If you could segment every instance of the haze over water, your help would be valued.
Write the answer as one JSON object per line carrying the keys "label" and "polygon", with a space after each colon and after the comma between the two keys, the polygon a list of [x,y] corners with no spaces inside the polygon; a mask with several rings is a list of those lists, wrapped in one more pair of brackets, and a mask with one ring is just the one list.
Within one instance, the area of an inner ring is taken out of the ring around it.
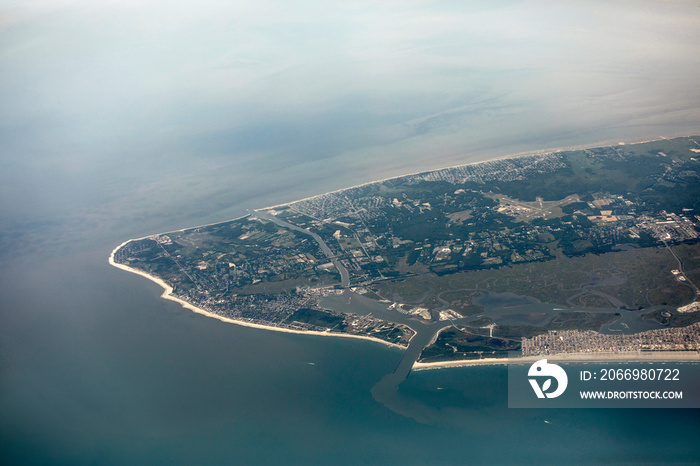
{"label": "haze over water", "polygon": [[[19,2],[0,2],[0,450],[2,463],[275,463],[449,463],[475,461],[690,461],[698,458],[700,425],[694,411],[558,411],[508,410],[504,368],[467,368],[411,374],[399,391],[415,416],[399,416],[374,400],[369,390],[400,361],[401,352],[375,343],[282,334],[222,324],[160,299],[160,287],[107,265],[110,250],[126,239],[232,218],[251,210],[389,176],[534,150],[700,133],[700,53],[700,9],[696,2],[468,2],[308,2],[292,5],[288,2]],[[555,440],[565,447],[544,448]]]}

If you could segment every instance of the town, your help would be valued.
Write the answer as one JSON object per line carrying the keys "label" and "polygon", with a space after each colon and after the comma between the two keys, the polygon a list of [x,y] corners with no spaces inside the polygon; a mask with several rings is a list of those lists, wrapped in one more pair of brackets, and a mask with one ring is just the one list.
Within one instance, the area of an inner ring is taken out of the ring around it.
{"label": "town", "polygon": [[534,356],[573,353],[619,353],[645,351],[700,351],[700,340],[697,336],[700,332],[700,322],[683,328],[670,328],[654,330],[626,335],[611,335],[590,331],[569,330],[561,331],[550,331],[546,334],[522,339],[521,348],[522,356]]}

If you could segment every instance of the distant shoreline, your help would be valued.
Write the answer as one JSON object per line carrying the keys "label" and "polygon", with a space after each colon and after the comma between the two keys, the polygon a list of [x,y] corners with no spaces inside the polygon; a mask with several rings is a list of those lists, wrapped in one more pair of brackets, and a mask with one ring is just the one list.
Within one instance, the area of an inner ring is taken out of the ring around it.
{"label": "distant shoreline", "polygon": [[519,364],[528,364],[543,359],[563,363],[592,363],[615,362],[695,362],[700,363],[700,351],[638,351],[636,352],[614,353],[564,353],[548,355],[529,356],[516,358],[501,358],[448,361],[428,363],[415,362],[411,370],[416,371],[456,367]]}
{"label": "distant shoreline", "polygon": [[[526,151],[496,157],[485,160],[447,166],[388,177],[334,190],[300,199],[257,209],[254,211],[264,211],[287,206],[292,204],[309,200],[326,195],[345,191],[391,180],[438,171],[487,163],[499,160],[506,160],[539,155],[543,156],[568,151],[583,150],[614,145],[634,145],[679,138],[689,138],[693,136],[692,134],[687,136],[661,137],[655,139],[627,142],[622,141],[614,142],[609,140],[596,143],[573,146],[568,146],[549,149],[542,149]],[[225,223],[226,221],[218,223]]]}
{"label": "distant shoreline", "polygon": [[[232,319],[209,312],[173,295],[173,288],[161,279],[145,272],[116,262],[114,258],[115,253],[121,248],[135,239],[131,239],[124,242],[115,248],[110,255],[108,260],[109,264],[120,269],[142,276],[161,286],[164,290],[160,297],[167,300],[173,301],[178,303],[183,307],[199,314],[225,322],[247,327],[280,332],[289,333],[330,337],[351,338],[371,341],[383,344],[398,349],[405,350],[406,347],[379,339],[373,337],[340,333],[323,332],[308,330],[298,330],[281,327],[270,326],[241,320]],[[155,235],[150,235],[139,239],[143,239]]]}
{"label": "distant shoreline", "polygon": [[[582,145],[561,147],[557,148],[526,151],[496,157],[485,160],[447,166],[388,177],[342,188],[275,205],[254,209],[253,212],[259,212],[288,206],[295,203],[305,201],[330,194],[337,193],[352,189],[366,186],[387,181],[431,172],[475,165],[501,160],[506,160],[538,155],[548,155],[567,151],[582,150],[601,147],[606,147],[612,145],[634,145],[679,138],[689,138],[695,136],[694,134],[681,136],[665,137],[662,136],[656,139],[643,140],[631,142],[619,141],[614,143],[610,140],[594,143]],[[137,240],[159,235],[189,230],[235,221],[252,215],[248,209],[249,213],[230,219],[199,225],[184,228],[160,233],[156,233],[132,240]],[[117,248],[117,249],[130,241],[129,239]]]}

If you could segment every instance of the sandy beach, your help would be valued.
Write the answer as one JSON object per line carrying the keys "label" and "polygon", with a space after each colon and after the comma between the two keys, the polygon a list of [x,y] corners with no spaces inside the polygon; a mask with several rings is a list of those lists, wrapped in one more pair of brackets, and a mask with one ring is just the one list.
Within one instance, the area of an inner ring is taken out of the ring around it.
{"label": "sandy beach", "polygon": [[148,274],[140,270],[115,262],[114,256],[117,251],[132,240],[127,240],[115,248],[109,256],[109,264],[120,269],[142,276],[156,283],[164,289],[161,298],[177,302],[185,308],[199,314],[225,322],[242,326],[287,333],[331,337],[352,338],[372,341],[403,350],[407,349],[406,347],[376,338],[365,336],[337,333],[327,332],[297,330],[279,327],[269,326],[264,325],[241,320],[232,319],[215,314],[195,306],[188,302],[172,295],[173,288],[165,282],[159,278]]}
{"label": "sandy beach", "polygon": [[590,363],[613,362],[691,362],[700,363],[700,353],[696,351],[664,351],[652,352],[648,351],[640,352],[610,353],[565,353],[549,355],[530,356],[517,358],[491,358],[472,360],[464,360],[427,363],[415,362],[411,370],[423,370],[456,367],[512,364],[530,364],[541,359],[546,359],[550,361],[564,363]]}

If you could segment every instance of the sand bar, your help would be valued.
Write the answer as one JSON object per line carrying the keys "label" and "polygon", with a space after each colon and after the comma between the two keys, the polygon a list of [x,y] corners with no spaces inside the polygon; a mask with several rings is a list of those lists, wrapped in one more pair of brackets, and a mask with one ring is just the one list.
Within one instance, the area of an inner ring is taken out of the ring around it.
{"label": "sand bar", "polygon": [[700,353],[696,351],[640,351],[638,352],[610,353],[565,353],[514,358],[492,358],[425,363],[415,362],[411,370],[423,370],[453,367],[516,364],[530,364],[541,359],[546,359],[550,361],[564,363],[636,362],[693,362],[700,363]]}

